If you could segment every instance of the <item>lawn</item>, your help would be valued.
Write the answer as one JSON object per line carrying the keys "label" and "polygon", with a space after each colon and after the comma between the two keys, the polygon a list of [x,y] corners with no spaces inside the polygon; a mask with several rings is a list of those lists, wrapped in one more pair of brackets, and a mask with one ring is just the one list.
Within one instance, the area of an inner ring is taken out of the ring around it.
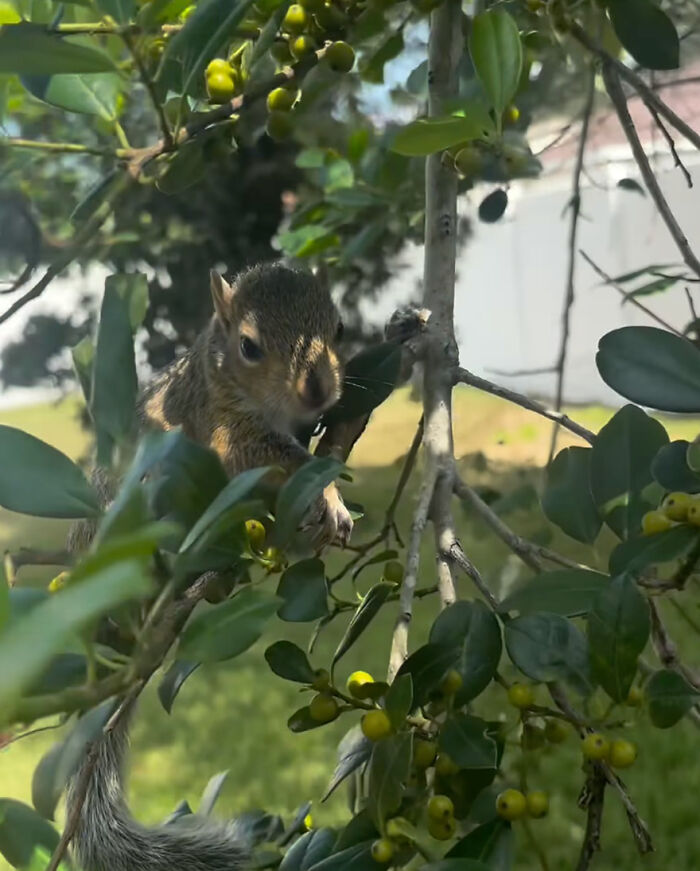
{"label": "lawn", "polygon": [[[314,817],[317,823],[341,823],[347,813],[342,789],[325,806],[317,803],[334,765],[335,745],[350,724],[347,717],[323,729],[299,735],[288,733],[285,720],[300,703],[297,689],[269,673],[261,653],[271,641],[284,637],[305,644],[311,628],[275,622],[264,639],[232,663],[200,670],[184,686],[169,717],[160,707],[152,687],[146,692],[134,731],[130,796],[135,815],[146,823],[160,820],[184,797],[194,807],[210,775],[227,768],[230,773],[218,807],[222,815],[259,807],[289,815],[306,798],[314,800]],[[605,852],[594,867],[602,869],[692,869],[700,865],[700,834],[693,797],[700,789],[700,767],[691,761],[697,756],[697,735],[686,721],[668,733],[651,728],[641,713],[633,736],[640,746],[640,760],[625,779],[654,837],[657,853],[641,861],[636,854],[626,820],[614,794],[608,797],[603,837]],[[538,486],[551,432],[548,422],[492,397],[461,387],[455,395],[455,439],[460,468],[470,482],[499,492],[527,494],[526,484]],[[381,406],[350,460],[356,479],[347,489],[349,497],[364,504],[367,516],[356,526],[355,541],[369,536],[381,520],[419,416],[419,408],[402,389]],[[551,791],[552,812],[534,828],[548,855],[549,869],[572,869],[586,819],[575,803],[582,780],[577,742],[572,736],[563,746],[537,753],[530,785]],[[68,400],[59,406],[41,406],[0,413],[0,422],[28,430],[75,457],[85,454],[89,442],[76,421],[77,403]],[[498,594],[526,572],[478,521],[456,507],[459,529],[466,551]],[[30,801],[31,772],[53,737],[44,733],[14,744],[0,754],[0,794]],[[66,524],[25,518],[0,510],[0,545],[3,549],[26,545],[61,547]],[[343,662],[341,675],[360,667],[378,675],[385,673],[394,610],[386,608],[374,628]],[[573,556],[583,557],[586,551],[551,528],[534,502],[523,499],[505,517],[518,532],[552,544]],[[411,645],[423,643],[437,607],[435,600],[421,599],[411,630]],[[326,666],[345,624],[337,621],[321,635],[312,660],[317,667]],[[501,690],[494,687],[477,707],[512,719]],[[601,427],[611,412],[593,407],[569,412],[594,431]],[[401,531],[406,532],[415,494],[414,479],[397,514]],[[697,433],[693,420],[664,421],[674,437],[692,437]],[[612,539],[602,534],[594,557],[586,553],[586,560],[604,567]],[[668,622],[682,648],[692,649],[693,640],[671,612]],[[523,841],[518,869],[536,869],[540,864]],[[29,570],[22,573],[22,583],[46,583],[46,571]],[[431,580],[432,561],[427,543],[422,566],[423,582]],[[359,578],[363,590],[380,572],[372,568]],[[472,597],[472,588],[460,578],[460,596]],[[344,559],[334,554],[331,570]]]}

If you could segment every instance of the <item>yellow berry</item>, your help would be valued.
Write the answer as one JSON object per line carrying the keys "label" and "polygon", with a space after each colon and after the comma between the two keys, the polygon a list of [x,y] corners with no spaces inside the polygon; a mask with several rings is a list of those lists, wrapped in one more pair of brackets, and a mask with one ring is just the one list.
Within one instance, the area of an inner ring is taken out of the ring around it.
{"label": "yellow berry", "polygon": [[363,733],[369,740],[378,741],[389,736],[392,732],[392,728],[390,720],[385,711],[379,709],[366,712],[361,720],[361,729]]}
{"label": "yellow berry", "polygon": [[594,760],[602,760],[608,757],[610,750],[610,742],[602,734],[593,732],[587,735],[582,741],[582,752],[586,758]]}
{"label": "yellow berry", "polygon": [[693,499],[693,503],[689,506],[687,516],[687,520],[691,525],[700,526],[700,501],[694,500]]}
{"label": "yellow berry", "polygon": [[325,669],[319,669],[315,671],[314,678],[311,684],[312,688],[318,691],[322,691],[328,689],[330,685],[330,673]]}
{"label": "yellow berry", "polygon": [[644,514],[641,522],[643,535],[653,535],[671,528],[673,524],[666,514],[658,510],[654,510]]}
{"label": "yellow berry", "polygon": [[262,553],[262,558],[267,564],[267,571],[271,573],[276,573],[280,572],[286,567],[287,561],[285,557],[279,549],[275,547],[269,547]]}
{"label": "yellow berry", "polygon": [[424,770],[430,767],[435,760],[437,749],[435,742],[418,738],[415,738],[413,746],[413,764],[420,770]]}
{"label": "yellow berry", "polygon": [[459,772],[459,766],[446,754],[440,752],[435,763],[435,770],[437,775],[441,777],[448,777]]}
{"label": "yellow berry", "polygon": [[625,768],[629,767],[635,762],[637,755],[637,746],[631,742],[624,739],[614,739],[611,744],[608,758],[611,766],[618,768]]}
{"label": "yellow berry", "polygon": [[527,794],[526,798],[527,806],[527,811],[530,817],[537,819],[543,817],[548,813],[549,807],[549,798],[547,793],[543,791],[534,791]]}
{"label": "yellow berry", "polygon": [[398,560],[390,560],[385,563],[383,570],[383,577],[388,581],[399,585],[403,580],[404,574],[404,567]]}
{"label": "yellow berry", "polygon": [[324,693],[318,693],[312,700],[309,706],[309,712],[312,719],[320,723],[329,723],[337,717],[339,712],[336,700],[328,694]]}
{"label": "yellow berry", "polygon": [[303,821],[304,826],[307,830],[311,830],[313,827],[313,819],[311,814],[310,813],[305,816],[305,817]]}
{"label": "yellow berry", "polygon": [[214,75],[221,74],[231,77],[233,73],[233,69],[229,63],[225,60],[220,58],[215,58],[206,66],[205,75],[207,79]]}
{"label": "yellow berry", "polygon": [[428,818],[427,825],[428,831],[431,836],[437,840],[445,841],[453,837],[456,831],[456,822],[453,816],[438,819],[431,817]]}
{"label": "yellow berry", "polygon": [[632,686],[624,703],[632,707],[637,707],[641,705],[644,699],[644,694],[641,688],[634,686]]}
{"label": "yellow berry", "polygon": [[315,53],[317,46],[316,41],[309,35],[303,34],[295,38],[290,45],[291,52],[294,58],[298,60],[301,60]]}
{"label": "yellow berry", "polygon": [[349,694],[355,698],[362,699],[366,697],[366,695],[363,690],[364,685],[374,683],[374,679],[371,674],[364,671],[354,671],[349,677],[346,684],[347,689]]}
{"label": "yellow berry", "polygon": [[387,838],[382,838],[377,840],[372,844],[371,853],[372,859],[380,864],[388,864],[394,854],[394,846],[391,840]]}
{"label": "yellow berry", "polygon": [[534,702],[534,693],[531,687],[525,684],[515,683],[508,689],[508,700],[510,704],[519,709],[523,709],[531,706]]}
{"label": "yellow berry", "polygon": [[48,592],[54,593],[59,591],[65,587],[68,582],[70,575],[69,571],[63,571],[53,578],[48,585]]}
{"label": "yellow berry", "polygon": [[290,33],[300,33],[306,28],[308,21],[308,16],[305,9],[299,4],[295,3],[290,6],[283,20],[282,28]]}
{"label": "yellow berry", "polygon": [[331,69],[339,73],[346,73],[353,69],[355,58],[355,52],[351,45],[343,41],[335,41],[326,50],[325,57]]}
{"label": "yellow berry", "polygon": [[274,111],[287,112],[292,108],[297,96],[298,91],[282,87],[274,88],[268,95],[267,100],[267,107],[269,111]]}
{"label": "yellow berry", "polygon": [[265,526],[259,521],[254,519],[250,519],[245,522],[245,529],[247,538],[250,546],[253,551],[260,552],[264,550],[266,534]]}
{"label": "yellow berry", "polygon": [[234,95],[234,82],[232,77],[223,73],[215,73],[207,77],[206,84],[210,102],[221,104],[225,103],[232,99]]}
{"label": "yellow berry", "polygon": [[564,722],[558,719],[549,719],[545,725],[545,736],[548,741],[553,744],[558,744],[563,742],[567,737],[569,733],[569,728]]}
{"label": "yellow berry", "polygon": [[688,493],[682,492],[672,492],[667,495],[663,501],[662,505],[662,509],[667,518],[674,521],[684,521],[687,519],[688,511],[693,501],[692,497]]}
{"label": "yellow berry", "polygon": [[445,795],[434,795],[428,800],[427,810],[428,816],[434,819],[445,819],[454,816],[454,805],[451,799]]}
{"label": "yellow berry", "polygon": [[510,821],[516,820],[523,817],[527,811],[527,801],[525,796],[521,791],[514,789],[507,789],[498,795],[496,801],[496,809],[498,814],[503,818]]}
{"label": "yellow berry", "polygon": [[506,119],[509,123],[514,124],[519,120],[520,116],[520,112],[517,106],[511,104],[506,110]]}

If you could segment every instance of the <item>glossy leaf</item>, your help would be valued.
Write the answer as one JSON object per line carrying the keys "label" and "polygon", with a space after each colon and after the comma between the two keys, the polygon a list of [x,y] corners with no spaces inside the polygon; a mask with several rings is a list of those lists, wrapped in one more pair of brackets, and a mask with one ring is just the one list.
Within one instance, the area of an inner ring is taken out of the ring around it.
{"label": "glossy leaf", "polygon": [[294,473],[285,483],[280,490],[277,498],[275,516],[276,520],[275,536],[278,547],[284,547],[294,535],[302,520],[316,499],[321,495],[324,488],[337,478],[345,466],[331,457],[313,458]]}
{"label": "glossy leaf", "polygon": [[278,598],[260,589],[247,587],[232,598],[214,607],[195,614],[186,627],[181,638],[178,653],[179,658],[204,662],[230,659],[242,653],[259,639],[268,620],[276,611],[280,603]]}
{"label": "glossy leaf", "polygon": [[642,536],[622,542],[612,551],[609,560],[609,568],[612,575],[621,574],[625,572],[638,572],[650,566],[665,563],[680,558],[687,553],[698,538],[699,533],[696,527],[685,525],[680,525],[651,536]]}
{"label": "glossy leaf", "polygon": [[390,686],[385,696],[384,705],[394,730],[398,730],[404,725],[406,717],[412,709],[413,695],[413,686],[411,674],[404,674],[400,676],[397,676]]}
{"label": "glossy leaf", "polygon": [[338,747],[338,760],[330,782],[321,800],[326,801],[339,785],[351,774],[367,762],[372,754],[373,743],[365,737],[359,726],[355,726],[345,734]]}
{"label": "glossy leaf", "polygon": [[15,24],[5,24],[0,29],[0,73],[12,73],[20,75],[45,75],[114,72],[116,67],[109,55],[97,48],[72,42],[49,31],[45,26],[23,22]]}
{"label": "glossy leaf", "polygon": [[222,790],[228,775],[228,771],[224,771],[213,776],[209,781],[203,792],[198,811],[198,814],[202,816],[210,816]]}
{"label": "glossy leaf", "polygon": [[491,681],[498,667],[502,650],[501,632],[498,621],[492,612],[480,601],[458,601],[441,612],[432,626],[429,637],[430,642],[457,649],[458,654],[453,666],[462,676],[462,685],[457,694],[456,701],[458,705],[464,704],[479,695]]}
{"label": "glossy leaf", "polygon": [[610,0],[607,9],[616,34],[623,46],[640,65],[652,70],[664,70],[677,69],[679,65],[680,42],[678,34],[672,21],[665,12],[651,0]]}
{"label": "glossy leaf", "polygon": [[37,98],[48,104],[67,111],[96,116],[106,121],[113,121],[116,116],[116,104],[121,85],[119,75],[100,73],[91,75],[22,76],[21,80],[24,87]]}
{"label": "glossy leaf", "polygon": [[395,135],[391,145],[391,150],[399,154],[411,157],[416,156],[426,156],[464,142],[493,138],[495,134],[493,123],[486,112],[478,104],[474,104],[474,109],[463,116],[454,115],[432,118],[418,119],[399,129]]}
{"label": "glossy leaf", "polygon": [[592,689],[589,665],[589,652],[586,638],[572,622],[562,616],[545,612],[516,618],[507,622],[505,626],[505,640],[508,653],[514,664],[527,676],[537,681],[545,682],[563,680],[583,696],[589,694]]}
{"label": "glossy leaf", "polygon": [[664,411],[697,414],[700,410],[700,350],[688,340],[656,327],[624,327],[606,334],[600,341],[596,361],[601,376],[608,385],[626,398],[639,404]]}
{"label": "glossy leaf", "polygon": [[614,702],[625,702],[637,671],[638,658],[646,645],[650,630],[649,608],[644,597],[633,580],[626,574],[612,580],[606,589],[598,595],[588,616],[587,627],[590,651],[592,677],[607,693]]}
{"label": "glossy leaf", "polygon": [[322,861],[312,866],[308,871],[380,871],[384,866],[374,861],[371,855],[372,840],[348,848],[328,857]]}
{"label": "glossy leaf", "polygon": [[145,273],[135,272],[126,273],[122,272],[108,276],[104,286],[115,289],[126,305],[132,333],[142,324],[149,304],[148,285]]}
{"label": "glossy leaf", "polygon": [[568,617],[581,616],[588,612],[596,596],[609,585],[609,576],[598,572],[575,569],[561,569],[534,576],[521,584],[501,602],[500,608],[501,612],[516,611],[522,615],[544,611]]}
{"label": "glossy leaf", "polygon": [[37,848],[44,847],[50,855],[58,844],[59,836],[54,827],[30,807],[18,801],[4,797],[0,801],[0,852],[14,868],[23,868],[28,866]]}
{"label": "glossy leaf", "polygon": [[518,27],[512,16],[502,9],[491,9],[474,16],[469,36],[469,51],[477,76],[497,115],[500,116],[507,107],[518,89],[521,75],[523,57],[522,48]]}
{"label": "glossy leaf", "polygon": [[264,655],[269,666],[274,673],[286,680],[309,684],[314,680],[314,672],[304,651],[296,645],[288,641],[278,641],[267,648]]}
{"label": "glossy leaf", "polygon": [[278,613],[280,619],[291,622],[307,622],[322,618],[328,614],[328,595],[324,564],[318,557],[298,562],[288,568],[282,575],[276,594],[283,602]]}
{"label": "glossy leaf", "polygon": [[651,472],[654,479],[667,491],[678,491],[692,493],[700,493],[700,476],[688,466],[688,450],[691,444],[685,440],[676,440],[661,448],[652,461]]}
{"label": "glossy leaf", "polygon": [[413,682],[413,697],[412,710],[425,704],[436,690],[449,669],[453,667],[459,655],[459,648],[453,644],[429,643],[419,648],[405,660],[397,673],[397,678],[406,674],[410,674]]}
{"label": "glossy leaf", "polygon": [[383,402],[394,390],[399,374],[401,359],[401,346],[395,343],[383,342],[359,353],[346,364],[342,397],[338,404],[325,415],[324,422],[327,426],[341,421],[354,419],[369,413]]}
{"label": "glossy leaf", "polygon": [[489,724],[480,718],[461,713],[457,713],[448,717],[440,731],[440,747],[460,768],[469,769],[496,769],[498,764],[497,746],[492,736],[488,734]]}
{"label": "glossy leaf", "polygon": [[645,687],[645,694],[648,704],[650,718],[653,724],[659,728],[669,728],[676,724],[691,708],[695,704],[700,703],[700,693],[691,686],[680,673],[669,669],[663,669],[656,672],[650,679]]}
{"label": "glossy leaf", "polygon": [[403,786],[409,774],[412,754],[412,735],[408,732],[403,732],[375,743],[369,765],[369,796],[368,807],[375,825],[381,830],[386,819],[398,809],[403,793]]}
{"label": "glossy leaf", "polygon": [[450,849],[445,858],[464,858],[478,860],[485,863],[491,871],[507,871],[512,865],[514,858],[514,836],[511,824],[499,817],[489,822],[477,826]]}
{"label": "glossy leaf", "polygon": [[166,712],[170,714],[175,700],[184,683],[194,671],[198,668],[200,663],[184,660],[176,660],[170,667],[163,677],[158,687],[158,696],[161,703]]}
{"label": "glossy leaf", "polygon": [[311,715],[309,706],[303,706],[294,712],[288,719],[287,723],[288,729],[294,733],[299,733],[312,730],[326,725],[326,723],[314,719]]}
{"label": "glossy leaf", "polygon": [[332,670],[342,656],[350,649],[377,614],[389,596],[395,589],[394,583],[380,582],[370,589],[355,612],[333,656],[332,665]]}
{"label": "glossy leaf", "polygon": [[590,448],[576,447],[568,447],[559,452],[547,470],[546,486],[542,498],[542,508],[546,517],[562,529],[566,534],[579,541],[591,544],[596,538],[603,523],[591,493],[589,481],[592,452]]}

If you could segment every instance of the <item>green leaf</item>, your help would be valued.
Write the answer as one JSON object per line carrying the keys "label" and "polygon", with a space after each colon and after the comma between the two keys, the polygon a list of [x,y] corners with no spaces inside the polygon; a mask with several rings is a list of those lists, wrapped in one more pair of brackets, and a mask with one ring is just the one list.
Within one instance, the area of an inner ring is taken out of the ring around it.
{"label": "green leaf", "polygon": [[595,540],[600,530],[602,522],[591,493],[589,481],[592,452],[590,448],[576,447],[568,447],[559,452],[547,470],[546,486],[542,498],[542,508],[546,517],[562,529],[565,533],[578,541],[590,544]]}
{"label": "green leaf", "polygon": [[176,660],[168,670],[162,679],[158,687],[158,697],[163,707],[167,713],[171,713],[173,704],[182,686],[189,676],[199,667],[200,663],[183,660]]}
{"label": "green leaf", "polygon": [[562,616],[545,612],[516,618],[507,622],[505,626],[505,640],[508,653],[514,664],[526,675],[534,680],[544,682],[563,680],[583,696],[589,694],[592,689],[589,667],[589,651],[586,638],[572,622]]}
{"label": "green leaf", "polygon": [[203,816],[210,816],[226,780],[229,771],[224,771],[213,776],[209,781],[203,792],[198,811],[198,815]]}
{"label": "green leaf", "polygon": [[310,685],[314,678],[314,672],[304,651],[296,645],[288,641],[278,641],[267,648],[264,654],[270,668],[273,672],[284,679]]}
{"label": "green leaf", "polygon": [[378,829],[382,830],[384,821],[399,808],[403,792],[404,784],[409,774],[412,755],[412,735],[408,732],[403,732],[375,743],[369,765],[368,807],[372,818]]}
{"label": "green leaf", "polygon": [[393,728],[398,731],[404,724],[407,716],[412,709],[413,695],[413,688],[412,679],[410,674],[404,674],[396,677],[386,694],[384,702],[385,708],[391,722]]}
{"label": "green leaf", "polygon": [[700,699],[700,694],[678,672],[668,669],[663,669],[654,673],[645,687],[645,696],[648,703],[650,718],[653,724],[659,728],[669,728],[676,724]]}
{"label": "green leaf", "polygon": [[318,557],[298,562],[287,569],[282,575],[276,594],[283,602],[278,614],[280,619],[291,622],[307,622],[321,618],[328,614],[327,589],[324,564]]}
{"label": "green leaf", "polygon": [[664,330],[653,327],[624,327],[606,334],[600,341],[596,361],[601,377],[613,389],[629,400],[658,410],[693,414],[700,412],[700,350],[689,341]]}
{"label": "green leaf", "polygon": [[627,292],[623,298],[621,304],[623,305],[629,301],[637,298],[641,296],[651,295],[662,292],[673,286],[684,277],[679,275],[673,276],[658,277],[650,281]]}
{"label": "green leaf", "polygon": [[448,717],[440,732],[440,749],[447,753],[456,764],[465,769],[496,769],[498,765],[497,752],[497,746],[492,736],[488,734],[489,724],[482,719],[461,713],[457,713]]}
{"label": "green leaf", "polygon": [[113,121],[116,116],[116,103],[121,84],[119,75],[100,73],[89,75],[64,74],[51,76],[22,76],[21,81],[24,87],[37,98],[50,105],[72,112],[89,115],[94,115],[106,121]]}
{"label": "green leaf", "polygon": [[290,731],[294,733],[299,733],[312,730],[326,725],[326,723],[313,718],[311,715],[309,706],[303,706],[292,714],[287,721],[287,725]]}
{"label": "green leaf", "polygon": [[61,795],[70,780],[84,760],[87,746],[99,738],[105,725],[116,708],[116,699],[109,699],[79,718],[65,740],[56,744],[43,756],[34,772],[32,783],[32,802],[37,811],[49,820],[53,819],[55,810]]}
{"label": "green leaf", "polygon": [[372,840],[352,846],[335,854],[312,866],[308,871],[379,871],[386,867],[374,861],[371,855]]}
{"label": "green leaf", "polygon": [[344,635],[335,651],[332,662],[332,670],[343,655],[350,649],[377,614],[387,599],[391,592],[395,590],[395,585],[387,582],[380,582],[370,589],[353,615]]}
{"label": "green leaf", "polygon": [[632,573],[641,571],[649,566],[669,562],[685,555],[690,549],[697,539],[699,534],[697,528],[686,525],[680,525],[651,536],[642,536],[621,542],[611,553],[609,561],[609,569],[612,574]]}
{"label": "green leaf", "polygon": [[291,3],[291,0],[283,0],[277,6],[272,14],[266,22],[254,44],[250,62],[251,72],[258,61],[264,58],[269,49],[272,45],[280,29],[282,22]]}
{"label": "green leaf", "polygon": [[97,7],[106,15],[111,16],[114,20],[120,24],[124,24],[129,23],[135,12],[135,5],[134,0],[96,0]]}
{"label": "green leaf", "polygon": [[135,332],[142,323],[148,307],[149,300],[147,280],[145,274],[138,272],[131,273],[116,273],[107,277],[105,284],[106,288],[114,288],[124,302],[128,311],[129,320],[132,332]]}
{"label": "green leaf", "polygon": [[187,20],[184,27],[168,44],[157,77],[157,82],[162,85],[164,81],[172,84],[175,77],[181,82],[181,89],[183,93],[195,95],[202,90],[203,77],[206,66],[228,42],[252,5],[254,0],[239,0],[233,4],[230,0],[205,0],[197,4],[196,11]]}
{"label": "green leaf", "polygon": [[499,817],[491,821],[478,826],[462,839],[446,853],[446,858],[463,858],[479,860],[485,862],[490,871],[506,871],[512,867],[514,856],[514,838],[511,824]]}
{"label": "green leaf", "polygon": [[345,734],[338,747],[338,760],[330,782],[321,800],[326,801],[339,785],[351,774],[367,762],[372,754],[373,743],[364,736],[359,725],[356,725]]}
{"label": "green leaf", "polygon": [[0,455],[6,459],[0,465],[0,505],[10,510],[41,517],[68,518],[93,517],[99,515],[99,501],[97,495],[78,466],[62,453],[44,442],[18,429],[0,424]]}
{"label": "green leaf", "polygon": [[522,67],[522,46],[517,25],[512,17],[503,9],[493,9],[476,15],[473,20],[469,38],[469,52],[477,75],[497,115],[500,116],[507,107],[518,89]]}
{"label": "green leaf", "polygon": [[9,587],[4,567],[5,566],[0,564],[0,636],[10,619],[10,596]]}
{"label": "green leaf", "polygon": [[660,449],[652,462],[651,471],[653,477],[666,491],[678,491],[692,493],[700,493],[700,476],[688,466],[688,452],[691,444],[685,440],[675,440]]}
{"label": "green leaf", "polygon": [[397,673],[396,678],[406,674],[410,674],[413,682],[413,695],[412,710],[424,705],[437,690],[448,670],[454,667],[460,652],[457,645],[437,643],[428,643],[419,648],[404,661]]}
{"label": "green leaf", "polygon": [[20,75],[43,75],[113,72],[117,69],[109,55],[97,48],[74,43],[56,34],[50,32],[43,26],[23,22],[16,24],[5,24],[0,29],[0,73],[12,73]]}
{"label": "green leaf", "polygon": [[69,586],[58,594],[47,598],[6,630],[0,639],[0,662],[14,662],[13,668],[0,670],[0,711],[21,694],[26,687],[36,680],[53,656],[61,649],[72,634],[120,604],[142,597],[151,590],[151,582],[141,561],[127,560],[96,572],[79,583]]}
{"label": "green leaf", "polygon": [[318,458],[314,457],[294,473],[285,483],[280,490],[277,498],[275,516],[275,538],[278,546],[283,549],[294,535],[304,517],[316,499],[329,484],[337,478],[344,467],[342,463],[330,457]]}
{"label": "green leaf", "polygon": [[429,155],[461,143],[477,140],[489,140],[495,137],[494,123],[480,104],[474,103],[464,116],[448,116],[419,119],[408,124],[397,131],[390,146],[392,151],[409,157]]}
{"label": "green leaf", "polygon": [[593,499],[608,523],[621,538],[629,538],[640,529],[641,517],[648,509],[648,505],[642,498],[642,491],[652,481],[651,464],[659,449],[668,443],[668,435],[662,425],[648,416],[638,406],[626,405],[601,429],[597,436],[592,450],[590,472],[590,483]]}
{"label": "green leaf", "polygon": [[59,841],[58,832],[43,818],[30,807],[14,799],[2,798],[0,802],[0,852],[14,868],[25,868],[32,860],[35,849],[42,847],[52,854]]}
{"label": "green leaf", "polygon": [[647,643],[650,630],[649,608],[644,597],[633,580],[625,574],[612,580],[606,589],[598,595],[588,616],[587,626],[592,676],[615,702],[625,702],[637,671],[638,658]]}
{"label": "green leaf", "polygon": [[150,29],[156,24],[167,21],[172,21],[178,17],[190,4],[190,0],[150,0],[152,1],[142,6],[138,14],[138,23],[146,29]]}
{"label": "green leaf", "polygon": [[663,10],[650,0],[610,0],[607,7],[616,35],[624,47],[641,66],[654,70],[662,70],[677,69],[679,65],[680,44],[678,34],[672,21]]}
{"label": "green leaf", "polygon": [[501,602],[500,612],[516,611],[523,615],[543,611],[559,614],[566,617],[572,617],[584,615],[589,611],[595,597],[609,585],[609,576],[598,572],[575,569],[564,569],[543,573],[530,578],[519,586]]}
{"label": "green leaf", "polygon": [[[91,409],[97,428],[103,430],[117,442],[124,440],[132,431],[135,415],[135,402],[138,388],[131,326],[128,306],[114,283],[106,283],[101,309],[95,356]],[[98,444],[98,457],[101,448]]]}
{"label": "green leaf", "polygon": [[84,398],[88,404],[89,403],[92,391],[92,376],[95,350],[93,340],[86,335],[81,341],[71,348],[71,352],[74,370],[78,379]]}
{"label": "green leaf", "polygon": [[401,346],[395,343],[384,342],[361,351],[346,364],[343,389],[341,400],[324,417],[324,424],[328,426],[338,422],[357,418],[369,413],[383,402],[393,392],[399,375],[401,360]]}
{"label": "green leaf", "polygon": [[444,859],[434,862],[422,866],[421,871],[492,871],[491,866],[477,860],[468,858],[444,858]]}
{"label": "green leaf", "polygon": [[178,653],[180,658],[204,662],[230,659],[242,653],[259,639],[268,620],[276,611],[280,603],[278,598],[260,589],[245,587],[234,597],[214,607],[194,615],[187,625],[181,638]]}
{"label": "green leaf", "polygon": [[173,195],[181,193],[194,185],[200,184],[205,174],[207,168],[202,141],[196,141],[181,148],[170,157],[163,172],[156,181],[156,188],[166,195]]}
{"label": "green leaf", "polygon": [[373,54],[363,59],[359,67],[362,79],[367,82],[378,84],[384,84],[384,66],[400,54],[404,48],[403,31],[399,30],[388,37]]}
{"label": "green leaf", "polygon": [[462,705],[478,696],[489,684],[497,670],[502,650],[501,632],[498,621],[492,612],[480,601],[458,601],[441,612],[432,626],[429,637],[430,642],[457,649],[458,655],[453,667],[459,672],[462,678],[462,685],[456,696],[457,705]]}

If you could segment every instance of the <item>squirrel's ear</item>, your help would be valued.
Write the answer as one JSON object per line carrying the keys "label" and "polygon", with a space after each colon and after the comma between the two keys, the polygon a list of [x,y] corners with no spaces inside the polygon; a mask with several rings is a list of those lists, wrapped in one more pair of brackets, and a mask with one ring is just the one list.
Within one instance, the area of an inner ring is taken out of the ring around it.
{"label": "squirrel's ear", "polygon": [[232,287],[223,278],[216,270],[210,270],[210,288],[215,311],[217,317],[224,326],[228,327],[232,319],[231,303],[233,298],[234,292]]}

